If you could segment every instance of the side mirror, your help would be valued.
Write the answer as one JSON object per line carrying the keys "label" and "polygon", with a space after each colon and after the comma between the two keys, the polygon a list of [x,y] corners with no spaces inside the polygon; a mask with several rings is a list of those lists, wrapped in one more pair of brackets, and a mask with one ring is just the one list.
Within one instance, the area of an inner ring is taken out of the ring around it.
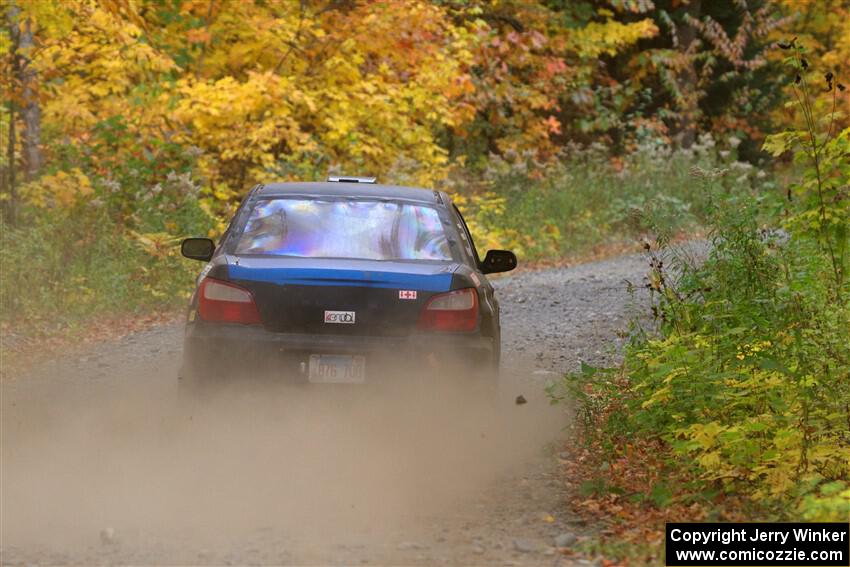
{"label": "side mirror", "polygon": [[506,272],[514,269],[517,265],[517,258],[513,252],[505,250],[488,250],[486,255],[480,266],[482,272],[486,274]]}
{"label": "side mirror", "polygon": [[181,246],[181,252],[184,257],[196,260],[205,261],[209,261],[212,257],[215,250],[215,244],[211,239],[205,238],[187,238],[182,241]]}

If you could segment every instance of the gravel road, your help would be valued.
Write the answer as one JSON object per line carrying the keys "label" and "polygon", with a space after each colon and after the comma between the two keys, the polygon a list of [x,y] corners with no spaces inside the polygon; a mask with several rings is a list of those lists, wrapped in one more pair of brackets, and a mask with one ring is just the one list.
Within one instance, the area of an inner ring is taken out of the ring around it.
{"label": "gravel road", "polygon": [[[180,325],[157,327],[34,365],[24,375],[7,377],[1,385],[2,525],[0,563],[5,564],[407,564],[557,565],[590,564],[555,549],[555,537],[570,547],[586,530],[571,514],[558,469],[558,450],[569,438],[567,410],[549,405],[542,387],[563,372],[576,369],[581,360],[599,364],[613,359],[632,304],[625,281],[641,282],[647,262],[638,255],[578,266],[521,273],[496,279],[503,315],[503,366],[498,399],[482,399],[463,388],[397,387],[384,391],[340,389],[281,388],[229,392],[189,411],[176,400],[176,379],[181,347]],[[529,403],[516,405],[516,396],[523,395]]]}

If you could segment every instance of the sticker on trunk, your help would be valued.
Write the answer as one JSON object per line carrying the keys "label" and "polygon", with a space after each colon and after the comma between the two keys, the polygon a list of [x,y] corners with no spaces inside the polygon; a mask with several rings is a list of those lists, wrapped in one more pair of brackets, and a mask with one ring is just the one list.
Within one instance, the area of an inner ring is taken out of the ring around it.
{"label": "sticker on trunk", "polygon": [[324,323],[343,324],[354,324],[356,313],[353,311],[330,311],[326,310],[324,313]]}
{"label": "sticker on trunk", "polygon": [[417,300],[417,290],[399,290],[399,300]]}

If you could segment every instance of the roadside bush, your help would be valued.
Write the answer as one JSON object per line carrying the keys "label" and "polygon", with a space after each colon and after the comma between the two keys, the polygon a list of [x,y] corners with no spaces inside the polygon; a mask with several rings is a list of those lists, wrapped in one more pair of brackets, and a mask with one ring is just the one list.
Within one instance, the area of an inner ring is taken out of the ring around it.
{"label": "roadside bush", "polygon": [[[171,306],[184,301],[195,270],[179,257],[178,241],[186,235],[208,234],[214,222],[204,210],[196,188],[188,174],[167,174],[161,183],[143,187],[112,178],[90,178],[77,168],[71,176],[62,172],[46,176],[22,189],[26,202],[15,226],[4,226],[0,234],[0,289],[1,321],[6,324],[14,322],[17,331],[24,332],[34,327],[48,334],[68,323],[87,319],[104,312],[121,313]],[[128,207],[129,199],[145,205]]]}
{"label": "roadside bush", "polygon": [[608,156],[604,147],[570,148],[554,163],[545,165],[533,162],[532,156],[509,155],[509,159],[493,157],[479,182],[454,179],[458,201],[481,248],[498,246],[513,249],[524,259],[557,258],[584,254],[599,246],[633,241],[644,235],[656,236],[691,231],[700,226],[705,219],[706,195],[689,173],[695,167],[711,170],[724,167],[735,173],[740,183],[749,183],[758,173],[751,165],[737,162],[735,156],[736,139],[730,139],[721,151],[710,136],[705,135],[690,149],[673,151],[659,140],[647,140],[633,153],[613,160]]}
{"label": "roadside bush", "polygon": [[778,514],[793,517],[845,519],[850,511],[850,498],[837,508],[831,498],[842,492],[847,498],[850,455],[847,436],[848,404],[850,397],[850,343],[847,339],[850,311],[846,302],[837,302],[829,278],[829,262],[815,242],[797,234],[782,244],[759,230],[753,216],[752,203],[726,202],[715,217],[709,259],[699,267],[690,266],[677,283],[656,257],[650,282],[656,299],[655,308],[661,326],[660,336],[637,338],[628,348],[624,370],[629,380],[627,407],[631,429],[639,435],[660,436],[687,467],[692,467],[703,481],[720,484],[730,492],[747,494]]}
{"label": "roadside bush", "polygon": [[[850,513],[850,291],[847,280],[850,216],[847,197],[850,186],[850,129],[831,133],[831,116],[815,119],[815,105],[803,77],[807,67],[797,47],[788,62],[796,74],[796,98],[807,127],[768,138],[765,148],[777,156],[793,151],[801,181],[789,183],[787,192],[754,194],[742,189],[730,193],[723,184],[730,171],[694,170],[709,200],[706,209],[710,248],[705,262],[688,261],[671,251],[652,250],[646,285],[651,297],[652,327],[638,320],[621,369],[584,369],[551,391],[557,399],[565,388],[579,396],[587,439],[621,457],[630,443],[662,443],[668,457],[669,477],[683,479],[673,500],[685,503],[718,490],[748,498],[757,515],[767,518],[846,521]],[[827,76],[829,91],[833,88],[831,74]]]}

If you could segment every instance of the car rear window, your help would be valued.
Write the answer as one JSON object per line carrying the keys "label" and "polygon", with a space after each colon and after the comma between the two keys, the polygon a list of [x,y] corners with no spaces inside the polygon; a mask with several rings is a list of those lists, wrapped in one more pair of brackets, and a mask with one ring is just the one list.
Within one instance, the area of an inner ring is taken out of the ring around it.
{"label": "car rear window", "polygon": [[426,205],[392,201],[362,200],[325,200],[282,198],[259,201],[251,211],[244,229],[238,239],[234,250],[236,254],[275,255],[320,258],[341,258],[383,260],[453,260],[443,223],[437,210]]}

